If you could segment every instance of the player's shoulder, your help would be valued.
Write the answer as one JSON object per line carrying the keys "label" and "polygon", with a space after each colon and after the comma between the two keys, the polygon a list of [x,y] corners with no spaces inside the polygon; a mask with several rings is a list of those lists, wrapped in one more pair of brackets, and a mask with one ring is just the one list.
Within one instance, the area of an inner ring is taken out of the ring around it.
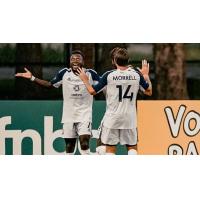
{"label": "player's shoulder", "polygon": [[68,72],[71,72],[71,69],[66,67],[62,68],[57,72],[60,74]]}
{"label": "player's shoulder", "polygon": [[54,79],[58,80],[62,80],[64,75],[68,72],[70,72],[70,69],[65,67],[66,68],[61,68],[57,73],[55,78]]}
{"label": "player's shoulder", "polygon": [[109,70],[105,72],[104,73],[102,76],[103,77],[108,77],[106,76],[111,75],[117,72],[117,69],[111,69],[113,70]]}
{"label": "player's shoulder", "polygon": [[110,70],[105,72],[104,73],[100,78],[100,82],[104,84],[105,86],[107,83],[108,78],[109,80],[109,75],[113,73],[115,70],[116,72],[116,69],[112,69],[114,70]]}
{"label": "player's shoulder", "polygon": [[100,78],[96,71],[95,70],[90,68],[87,68],[86,67],[85,72],[91,74],[92,79],[96,81],[99,81],[99,77]]}
{"label": "player's shoulder", "polygon": [[142,74],[141,73],[137,67],[133,67],[133,65],[130,69],[134,72],[138,74]]}
{"label": "player's shoulder", "polygon": [[130,66],[129,69],[129,71],[133,73],[138,75],[140,78],[142,75],[142,74],[137,67]]}
{"label": "player's shoulder", "polygon": [[94,73],[97,74],[97,73],[94,69],[90,68],[85,68],[85,71],[89,73],[94,74]]}
{"label": "player's shoulder", "polygon": [[61,80],[62,78],[66,73],[70,73],[71,71],[71,69],[66,67],[65,68],[61,68],[58,72],[57,74],[59,78],[60,77]]}

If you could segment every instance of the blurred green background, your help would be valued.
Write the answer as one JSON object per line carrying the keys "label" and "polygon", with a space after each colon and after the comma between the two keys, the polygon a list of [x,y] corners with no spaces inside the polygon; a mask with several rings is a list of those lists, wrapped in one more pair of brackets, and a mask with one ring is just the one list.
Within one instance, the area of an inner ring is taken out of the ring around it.
{"label": "blurred green background", "polygon": [[[42,79],[51,80],[60,69],[69,66],[69,59],[71,51],[77,49],[82,50],[85,55],[85,61],[86,67],[95,69],[101,76],[106,71],[112,68],[110,56],[110,52],[113,48],[118,46],[127,48],[130,55],[130,64],[139,67],[141,66],[141,60],[145,58],[150,62],[151,69],[150,74],[153,84],[153,97],[148,97],[139,96],[139,98],[154,99],[200,99],[200,91],[198,87],[200,84],[200,44],[197,43],[193,44],[155,44],[147,43],[149,44],[114,43],[101,43],[72,43],[74,44],[54,43],[30,44],[0,43],[0,99],[3,100],[30,100],[41,100],[62,99],[62,93],[61,89],[54,89],[50,90],[37,86],[29,81],[25,80],[19,78],[15,79],[14,74],[17,72],[22,72],[25,65],[32,71],[34,75]],[[97,100],[102,100],[105,98],[101,94],[96,97]],[[173,74],[177,71],[177,75]]]}

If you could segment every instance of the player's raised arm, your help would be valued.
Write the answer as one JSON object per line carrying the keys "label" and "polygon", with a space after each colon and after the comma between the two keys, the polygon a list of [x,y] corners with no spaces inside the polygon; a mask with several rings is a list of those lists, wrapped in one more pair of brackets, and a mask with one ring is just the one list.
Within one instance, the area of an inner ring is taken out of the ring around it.
{"label": "player's raised arm", "polygon": [[19,73],[15,74],[15,77],[20,77],[28,79],[35,82],[40,85],[46,87],[52,87],[52,86],[51,82],[49,82],[45,80],[40,79],[33,76],[31,72],[26,68],[24,68],[25,72],[21,73]]}
{"label": "player's raised arm", "polygon": [[152,85],[151,81],[149,77],[149,62],[148,64],[147,60],[142,60],[142,66],[141,70],[139,67],[138,69],[141,73],[143,76],[145,80],[149,85],[149,86],[146,90],[145,88],[144,94],[149,95],[147,96],[151,96],[152,94]]}

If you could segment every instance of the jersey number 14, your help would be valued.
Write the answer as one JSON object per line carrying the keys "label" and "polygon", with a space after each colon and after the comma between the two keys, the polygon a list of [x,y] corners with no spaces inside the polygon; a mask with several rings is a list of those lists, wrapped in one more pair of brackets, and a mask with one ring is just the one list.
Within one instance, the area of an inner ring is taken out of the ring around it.
{"label": "jersey number 14", "polygon": [[133,98],[133,92],[132,92],[129,94],[128,94],[131,87],[131,85],[128,85],[128,86],[125,91],[123,95],[122,86],[123,85],[116,85],[116,86],[119,90],[119,102],[122,102],[122,99],[130,99],[131,102]]}

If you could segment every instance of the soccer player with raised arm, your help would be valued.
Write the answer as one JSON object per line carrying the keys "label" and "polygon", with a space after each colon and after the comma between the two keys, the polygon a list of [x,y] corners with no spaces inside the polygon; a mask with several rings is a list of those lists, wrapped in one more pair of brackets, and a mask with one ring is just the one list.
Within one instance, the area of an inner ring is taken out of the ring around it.
{"label": "soccer player with raised arm", "polygon": [[126,145],[127,149],[129,155],[137,155],[137,125],[136,104],[136,100],[137,94],[140,88],[143,90],[144,94],[151,96],[152,94],[152,87],[151,82],[149,76],[149,65],[146,60],[143,60],[142,65],[142,69],[138,71],[131,68],[128,64],[129,57],[126,49],[122,48],[118,48],[115,52],[113,57],[112,62],[116,67],[116,69],[107,72],[103,74],[99,81],[98,85],[90,85],[89,78],[82,68],[78,68],[79,77],[80,77],[86,86],[88,91],[91,95],[95,95],[105,87],[106,87],[106,111],[102,121],[101,130],[101,139],[102,143],[106,145],[106,154],[116,154],[116,146],[119,142],[122,145]]}
{"label": "soccer player with raised arm", "polygon": [[70,68],[65,68],[61,69],[51,81],[42,80],[35,77],[32,74],[29,70],[25,68],[26,73],[18,73],[14,76],[26,78],[31,80],[38,84],[49,88],[54,87],[59,88],[62,84],[63,98],[64,102],[63,103],[62,124],[63,122],[63,137],[65,138],[66,148],[66,154],[74,154],[76,150],[77,138],[79,138],[80,146],[79,150],[81,154],[90,154],[89,142],[91,135],[92,111],[93,97],[88,93],[86,88],[83,82],[76,73],[78,68],[82,69],[88,78],[88,82],[92,85],[99,81],[99,77],[95,71],[91,69],[84,69],[84,54],[80,51],[73,51],[70,58]]}

